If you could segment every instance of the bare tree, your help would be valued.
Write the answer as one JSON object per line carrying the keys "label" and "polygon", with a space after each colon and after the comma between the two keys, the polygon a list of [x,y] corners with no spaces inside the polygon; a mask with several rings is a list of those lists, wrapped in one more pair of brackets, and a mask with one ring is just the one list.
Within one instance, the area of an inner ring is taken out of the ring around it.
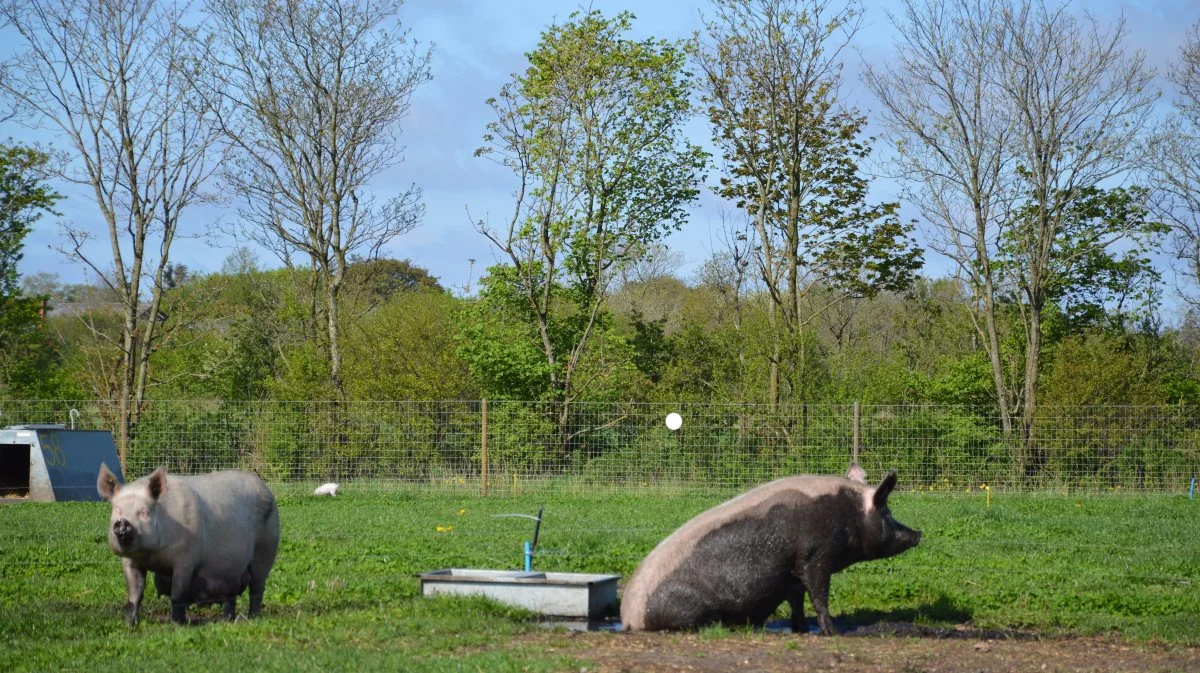
{"label": "bare tree", "polygon": [[[1191,27],[1186,42],[1181,48],[1178,61],[1174,62],[1167,75],[1176,88],[1175,110],[1151,142],[1150,171],[1156,188],[1155,214],[1171,227],[1172,252],[1183,267],[1182,274],[1194,283],[1200,282],[1200,21]],[[1185,300],[1193,304],[1200,304],[1200,299],[1190,293],[1181,292]]]}
{"label": "bare tree", "polygon": [[926,236],[931,248],[955,261],[959,274],[971,288],[977,305],[971,315],[989,356],[1001,422],[1005,432],[1011,431],[1015,400],[1001,359],[1000,336],[996,306],[999,279],[996,261],[1000,235],[1019,193],[1009,145],[1012,131],[1000,93],[992,84],[995,78],[994,42],[999,40],[1002,6],[995,0],[972,3],[961,0],[943,0],[926,3],[904,1],[904,20],[892,17],[899,30],[897,53],[888,66],[866,66],[864,81],[884,106],[884,117],[896,142],[896,176],[904,179],[904,195],[933,226]]}
{"label": "bare tree", "polygon": [[622,266],[616,271],[619,278],[618,289],[633,284],[644,284],[656,279],[675,276],[680,268],[686,263],[686,256],[680,251],[672,249],[660,242],[648,245],[641,256],[633,260],[627,265]]}
{"label": "bare tree", "polygon": [[[909,195],[939,232],[937,248],[956,263],[976,302],[976,325],[991,361],[1001,419],[1007,432],[1018,415],[1021,437],[1031,447],[1042,346],[1042,313],[1078,266],[1135,235],[1142,222],[1124,192],[1109,201],[1098,186],[1129,171],[1138,160],[1135,151],[1156,95],[1142,53],[1127,54],[1122,46],[1126,31],[1123,19],[1106,28],[1091,16],[1078,17],[1038,1],[904,0],[904,17],[892,17],[898,31],[897,56],[887,65],[868,69],[864,79],[883,105],[883,116],[897,145],[897,174],[908,183]],[[1006,363],[1001,347],[1000,304],[1013,308],[1024,334],[1023,364]],[[1104,230],[1079,226],[1084,201],[1106,210]]]}
{"label": "bare tree", "polygon": [[393,25],[402,3],[398,0],[210,0],[205,4],[212,18],[210,63],[219,81],[203,95],[218,115],[235,157],[220,174],[234,195],[241,200],[242,233],[275,254],[292,271],[307,275],[313,300],[312,318],[324,324],[319,336],[327,351],[330,382],[337,397],[345,397],[340,343],[342,288],[352,256],[373,260],[384,245],[417,226],[424,212],[415,184],[379,204],[371,192],[371,183],[402,160],[398,123],[409,113],[411,97],[418,86],[430,78],[430,48],[423,49],[409,39],[409,32]]}
{"label": "bare tree", "polygon": [[607,306],[613,313],[633,316],[636,320],[657,324],[668,333],[677,327],[681,316],[682,298],[680,289],[686,286],[676,274],[686,261],[682,252],[670,248],[660,242],[649,245],[643,254],[628,264],[620,266],[610,280],[611,287],[605,290]]}
{"label": "bare tree", "polygon": [[855,33],[861,17],[861,5],[853,0],[838,6],[831,0],[713,0],[714,17],[706,23],[703,38],[697,37],[694,53],[714,142],[722,154],[726,170],[716,191],[751,216],[757,233],[755,263],[771,299],[772,333],[777,336],[770,362],[769,402],[776,405],[788,391],[795,399],[804,380],[807,323],[825,308],[803,306],[810,289],[819,285],[843,290],[830,295],[831,302],[905,285],[921,262],[921,251],[907,239],[909,228],[897,219],[897,203],[867,204],[868,181],[859,171],[859,165],[870,153],[870,140],[861,137],[866,119],[840,102],[841,54]]}
{"label": "bare tree", "polygon": [[[721,222],[718,239],[721,246],[702,267],[698,274],[698,280],[701,286],[710,288],[717,295],[722,313],[728,312],[728,317],[721,315],[722,320],[728,319],[734,331],[737,360],[739,399],[748,400],[752,398],[753,392],[749,384],[748,342],[746,324],[753,302],[752,296],[762,293],[762,282],[756,280],[751,268],[755,254],[754,249],[755,227],[751,217],[745,213],[735,214],[722,210],[719,215]],[[746,415],[741,415],[739,425],[739,432],[745,432]]]}
{"label": "bare tree", "polygon": [[150,374],[151,357],[176,325],[162,311],[172,246],[178,234],[181,215],[187,207],[206,198],[201,189],[215,164],[210,153],[217,134],[208,113],[194,105],[182,68],[191,37],[181,21],[183,9],[151,0],[105,1],[79,0],[13,0],[0,3],[0,15],[17,30],[24,50],[5,63],[0,88],[26,123],[51,127],[63,135],[70,149],[62,177],[93,191],[112,255],[104,260],[84,250],[93,232],[83,225],[67,226],[64,252],[89,267],[120,298],[122,319],[120,334],[100,334],[118,348],[120,362],[114,367],[118,410],[118,441],[122,463],[137,426]]}

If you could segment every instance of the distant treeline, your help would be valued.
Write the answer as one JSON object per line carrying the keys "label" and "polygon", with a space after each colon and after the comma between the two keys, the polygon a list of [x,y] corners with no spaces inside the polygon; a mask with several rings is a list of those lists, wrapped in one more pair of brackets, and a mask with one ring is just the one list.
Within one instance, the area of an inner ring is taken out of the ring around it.
{"label": "distant treeline", "polygon": [[[352,266],[343,315],[347,397],[362,400],[551,399],[546,368],[526,339],[527,327],[475,299],[453,295],[422,269],[406,261],[378,260]],[[758,292],[733,297],[723,284],[718,257],[688,281],[667,273],[622,283],[613,290],[598,333],[580,357],[579,401],[768,403],[771,354],[770,302]],[[986,357],[971,319],[969,299],[954,280],[919,278],[908,291],[840,302],[817,316],[803,336],[803,359],[786,403],[942,404],[962,406],[994,416],[995,390]],[[309,311],[313,297],[286,272],[258,270],[241,255],[231,258],[226,272],[197,277],[177,269],[177,287],[160,311],[166,320],[187,321],[154,356],[149,396],[154,399],[265,400],[334,400],[321,348],[322,328]],[[1189,311],[1176,325],[1165,326],[1154,314],[1095,313],[1076,318],[1051,310],[1048,315],[1039,388],[1045,406],[1200,404],[1200,320]],[[29,290],[49,296],[36,367],[22,369],[10,363],[6,379],[0,380],[0,399],[114,399],[113,346],[99,329],[121,318],[98,287],[58,287],[49,276],[37,276]],[[1011,334],[1011,350],[1018,357],[1021,335]],[[1020,326],[1015,318],[1004,334]]]}

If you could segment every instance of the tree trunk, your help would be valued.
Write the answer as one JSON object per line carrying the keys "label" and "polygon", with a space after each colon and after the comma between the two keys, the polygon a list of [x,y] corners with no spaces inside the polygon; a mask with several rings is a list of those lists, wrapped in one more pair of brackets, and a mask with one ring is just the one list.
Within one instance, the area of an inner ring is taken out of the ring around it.
{"label": "tree trunk", "polygon": [[119,458],[123,472],[126,468],[128,452],[133,432],[132,395],[136,358],[137,316],[137,302],[135,296],[132,300],[126,299],[124,307],[124,326],[122,338],[122,356],[120,376],[120,389],[118,403],[118,442]]}
{"label": "tree trunk", "polygon": [[769,377],[768,402],[770,410],[774,412],[778,406],[779,400],[781,345],[781,335],[778,327],[777,306],[773,303],[769,306],[768,319],[772,335],[772,351],[769,363]]}
{"label": "tree trunk", "polygon": [[339,307],[340,303],[339,298],[341,284],[340,279],[331,279],[326,292],[326,322],[330,368],[330,375],[337,401],[344,401],[346,397],[344,383],[342,376],[342,356],[340,346]]}
{"label": "tree trunk", "polygon": [[556,422],[559,441],[559,456],[562,457],[564,470],[568,465],[571,457],[571,429],[569,424],[570,414],[570,405],[569,400],[564,397],[558,403],[560,406],[557,416]]}
{"label": "tree trunk", "polygon": [[1044,451],[1037,446],[1035,435],[1035,419],[1037,408],[1037,399],[1041,341],[1040,324],[1040,306],[1031,306],[1025,365],[1024,398],[1021,425],[1021,437],[1023,449],[1028,459],[1025,466],[1025,473],[1027,477],[1036,475],[1045,466],[1046,458]]}
{"label": "tree trunk", "polygon": [[996,393],[997,405],[1003,432],[1006,437],[1011,436],[1012,432],[1012,409],[1010,404],[1011,396],[1004,375],[998,332],[995,315],[995,307],[990,281],[985,289],[984,316],[986,335],[988,345],[987,350],[991,366]]}

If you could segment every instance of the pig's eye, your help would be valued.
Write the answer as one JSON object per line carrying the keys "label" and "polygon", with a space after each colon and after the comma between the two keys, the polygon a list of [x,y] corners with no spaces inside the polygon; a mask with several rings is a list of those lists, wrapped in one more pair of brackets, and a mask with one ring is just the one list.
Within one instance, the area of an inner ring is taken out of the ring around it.
{"label": "pig's eye", "polygon": [[147,514],[147,510],[144,508],[139,508],[137,512],[137,516],[140,518],[146,518]]}

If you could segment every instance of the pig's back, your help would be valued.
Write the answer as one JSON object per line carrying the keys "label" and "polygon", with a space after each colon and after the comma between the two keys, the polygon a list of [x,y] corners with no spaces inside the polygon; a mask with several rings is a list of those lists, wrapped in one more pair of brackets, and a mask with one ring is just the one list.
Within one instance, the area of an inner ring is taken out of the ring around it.
{"label": "pig's back", "polygon": [[200,475],[171,477],[171,486],[176,486],[178,490],[175,494],[186,508],[193,511],[192,517],[197,518],[198,533],[210,543],[216,540],[228,540],[234,536],[257,538],[266,526],[273,522],[277,529],[278,523],[275,500],[271,491],[257,475],[242,471],[231,470]]}

